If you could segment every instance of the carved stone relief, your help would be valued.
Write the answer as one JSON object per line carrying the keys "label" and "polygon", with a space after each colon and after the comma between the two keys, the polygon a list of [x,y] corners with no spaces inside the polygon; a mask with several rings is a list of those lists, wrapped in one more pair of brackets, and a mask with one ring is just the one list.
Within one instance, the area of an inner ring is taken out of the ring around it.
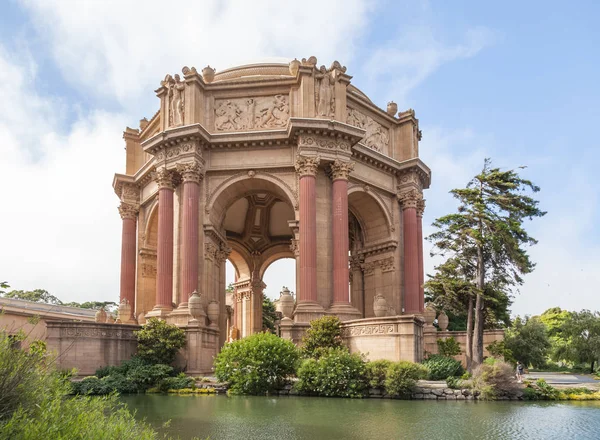
{"label": "carved stone relief", "polygon": [[215,100],[215,131],[234,131],[283,128],[287,125],[289,118],[289,110],[288,97],[283,95],[277,95],[273,96],[249,98],[227,99],[219,99]]}
{"label": "carved stone relief", "polygon": [[388,149],[389,141],[389,133],[388,129],[384,127],[369,116],[363,114],[357,110],[349,107],[347,109],[347,123],[356,127],[366,130],[366,134],[363,141],[365,145],[379,152],[383,152]]}
{"label": "carved stone relief", "polygon": [[315,76],[317,83],[315,89],[315,93],[316,113],[318,117],[329,117],[335,115],[335,92],[334,94],[335,81],[332,72],[327,70],[325,66],[321,66],[320,70]]}

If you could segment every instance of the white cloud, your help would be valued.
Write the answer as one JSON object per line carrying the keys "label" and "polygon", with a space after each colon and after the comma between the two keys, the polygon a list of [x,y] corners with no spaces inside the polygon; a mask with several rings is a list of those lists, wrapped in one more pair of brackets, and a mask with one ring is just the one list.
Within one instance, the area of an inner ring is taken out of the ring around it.
{"label": "white cloud", "polygon": [[385,84],[385,90],[386,96],[393,96],[397,102],[403,102],[410,91],[417,87],[444,64],[459,60],[473,57],[486,47],[492,44],[496,38],[492,31],[484,27],[476,27],[465,31],[464,42],[456,44],[449,44],[437,37],[432,27],[424,26],[408,26],[404,28],[399,36],[386,44],[375,49],[364,65],[369,67],[365,74],[371,89],[378,90],[377,84]]}
{"label": "white cloud", "polygon": [[276,0],[238,1],[210,1],[179,3],[121,0],[67,2],[56,0],[22,0],[38,27],[47,39],[56,62],[65,76],[86,92],[114,99],[129,109],[134,108],[137,98],[150,96],[166,73],[176,73],[185,65],[200,69],[208,64],[220,70],[251,60],[268,56],[283,56],[288,60],[316,55],[323,64],[330,64],[336,56],[345,64],[352,60],[354,43],[367,23],[368,1],[355,0],[284,2]]}

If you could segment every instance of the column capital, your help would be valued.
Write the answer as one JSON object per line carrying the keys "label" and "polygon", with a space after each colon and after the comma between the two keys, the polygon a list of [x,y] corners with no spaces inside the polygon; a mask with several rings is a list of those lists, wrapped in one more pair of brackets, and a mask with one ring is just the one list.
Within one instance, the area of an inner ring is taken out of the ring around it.
{"label": "column capital", "polygon": [[152,176],[158,185],[158,189],[174,189],[176,185],[175,178],[175,174],[173,171],[169,170],[165,167],[161,167],[154,172]]}
{"label": "column capital", "polygon": [[320,156],[298,156],[295,165],[296,172],[302,177],[307,176],[316,176],[319,164],[320,164]]}
{"label": "column capital", "polygon": [[332,180],[337,180],[339,179],[344,180],[348,180],[349,174],[354,170],[355,163],[350,161],[342,161],[337,159],[330,165],[332,176],[331,174]]}
{"label": "column capital", "polygon": [[425,209],[426,203],[425,205],[425,200],[421,197],[417,202],[417,215],[418,217],[422,217]]}
{"label": "column capital", "polygon": [[137,217],[139,211],[139,207],[137,204],[133,204],[122,202],[121,203],[118,208],[120,215],[123,220],[126,219],[131,219],[135,220]]}
{"label": "column capital", "polygon": [[422,194],[417,190],[413,188],[407,188],[407,189],[400,191],[397,195],[398,200],[402,207],[402,209],[406,209],[411,208],[417,209],[419,203],[422,199]]}
{"label": "column capital", "polygon": [[177,165],[177,170],[182,177],[184,183],[188,182],[192,182],[199,183],[204,177],[204,168],[200,162],[196,160],[185,163],[181,163]]}

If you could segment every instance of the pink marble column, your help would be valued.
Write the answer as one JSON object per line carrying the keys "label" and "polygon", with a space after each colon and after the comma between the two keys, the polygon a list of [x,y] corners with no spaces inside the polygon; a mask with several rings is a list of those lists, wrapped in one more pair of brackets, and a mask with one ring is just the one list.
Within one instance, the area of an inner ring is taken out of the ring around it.
{"label": "pink marble column", "polygon": [[199,259],[198,255],[199,249],[199,202],[201,171],[201,165],[197,162],[191,162],[181,166],[179,170],[183,178],[182,217],[181,264],[181,289],[179,297],[179,307],[183,308],[187,307],[189,296],[198,289],[198,285]]}
{"label": "pink marble column", "polygon": [[161,167],[156,173],[156,179],[159,188],[158,197],[159,202],[158,211],[158,234],[157,257],[157,282],[155,310],[163,310],[168,311],[172,310],[173,294],[174,222],[174,185],[172,172]]}
{"label": "pink marble column", "polygon": [[403,212],[404,272],[404,313],[409,314],[417,314],[422,312],[419,296],[420,296],[419,273],[419,253],[418,236],[417,213],[417,202],[419,195],[416,190],[410,190],[400,194],[400,196]]}
{"label": "pink marble column", "polygon": [[333,220],[332,224],[333,258],[333,301],[334,305],[342,304],[346,305],[350,305],[349,288],[349,246],[348,223],[348,176],[355,164],[351,162],[344,162],[336,160],[331,166],[333,183]]}
{"label": "pink marble column", "polygon": [[309,302],[316,303],[317,299],[317,275],[316,266],[317,262],[316,217],[316,175],[320,161],[318,157],[300,157],[295,167],[300,175],[299,183],[300,185],[300,204],[299,208],[300,214],[299,234],[300,260],[300,287],[298,295],[298,303],[304,303]]}
{"label": "pink marble column", "polygon": [[421,199],[417,204],[417,237],[418,243],[419,283],[420,288],[419,293],[419,306],[421,311],[424,311],[424,271],[423,248],[423,239],[422,220],[425,207],[425,201]]}
{"label": "pink marble column", "polygon": [[132,318],[135,311],[135,283],[136,261],[136,230],[138,207],[134,205],[122,202],[119,207],[119,211],[122,219],[122,239],[121,262],[120,293],[120,304],[124,299],[130,304],[132,315],[127,318]]}

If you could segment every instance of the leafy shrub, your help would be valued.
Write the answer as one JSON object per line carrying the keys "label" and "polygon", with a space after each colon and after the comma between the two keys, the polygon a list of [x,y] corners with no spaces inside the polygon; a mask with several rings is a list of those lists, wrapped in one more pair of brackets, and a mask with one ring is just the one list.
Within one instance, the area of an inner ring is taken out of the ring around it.
{"label": "leafy shrub", "polygon": [[178,351],[185,346],[186,341],[185,332],[176,326],[165,322],[156,318],[150,318],[141,330],[135,332],[138,341],[138,345],[137,349],[138,357],[152,364],[169,364],[173,362]]}
{"label": "leafy shrub", "polygon": [[423,365],[405,361],[400,361],[390,365],[386,373],[385,388],[387,394],[395,396],[404,396],[409,395],[419,379],[425,378],[427,374],[427,370]]}
{"label": "leafy shrub", "polygon": [[167,377],[161,380],[158,387],[161,392],[166,392],[170,390],[191,389],[195,388],[195,381],[192,377],[188,377],[185,373],[181,373],[175,377]]}
{"label": "leafy shrub", "polygon": [[461,353],[460,345],[454,337],[450,337],[446,339],[438,339],[437,341],[438,351],[441,356],[450,357],[458,355]]}
{"label": "leafy shrub", "polygon": [[329,397],[362,397],[366,389],[367,384],[365,363],[359,355],[349,353],[347,349],[339,348],[331,348],[321,351],[319,359],[305,359],[297,371],[298,381],[295,386],[300,393]]}
{"label": "leafy shrub", "polygon": [[225,345],[215,360],[215,374],[218,380],[230,383],[230,392],[244,394],[264,394],[280,387],[290,375],[294,374],[295,366],[299,358],[298,350],[292,342],[282,339],[275,335],[266,333],[259,333]]}
{"label": "leafy shrub", "polygon": [[446,383],[448,387],[448,388],[455,389],[460,389],[462,380],[457,377],[451,376],[450,376],[446,379]]}
{"label": "leafy shrub", "polygon": [[385,388],[385,384],[386,374],[388,369],[392,362],[387,360],[378,360],[376,361],[371,361],[366,363],[366,372],[367,382],[369,387],[383,390]]}
{"label": "leafy shrub", "polygon": [[318,358],[330,348],[344,348],[342,339],[341,322],[336,316],[324,316],[310,322],[310,327],[305,334],[302,341],[302,353],[304,357],[311,358]]}
{"label": "leafy shrub", "polygon": [[484,399],[493,399],[502,395],[508,395],[512,394],[520,388],[516,380],[513,367],[509,364],[503,361],[493,358],[488,358],[473,371],[473,375],[472,382],[474,391],[478,391]]}
{"label": "leafy shrub", "polygon": [[[157,434],[146,424],[136,421],[126,408],[118,403],[116,396],[101,398],[93,398],[81,397],[69,398],[70,385],[64,373],[54,370],[52,359],[47,363],[37,349],[29,353],[19,349],[12,348],[12,342],[5,333],[0,332],[0,439],[119,439],[128,440],[139,439],[143,440],[156,438]],[[92,383],[99,380],[97,376],[83,381]]]}
{"label": "leafy shrub", "polygon": [[491,356],[498,359],[502,359],[507,362],[516,365],[516,361],[511,350],[507,348],[503,339],[502,341],[495,341],[486,347],[487,351],[489,352]]}
{"label": "leafy shrub", "polygon": [[439,355],[432,355],[422,363],[429,371],[428,376],[428,380],[444,380],[450,376],[455,376],[459,377],[464,373],[464,369],[459,361],[453,358]]}

